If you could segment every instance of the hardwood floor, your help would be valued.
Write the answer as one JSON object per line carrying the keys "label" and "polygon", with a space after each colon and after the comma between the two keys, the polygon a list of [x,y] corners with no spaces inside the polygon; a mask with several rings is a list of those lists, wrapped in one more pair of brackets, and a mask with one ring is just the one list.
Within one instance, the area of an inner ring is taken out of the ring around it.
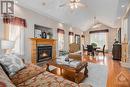
{"label": "hardwood floor", "polygon": [[130,87],[130,70],[127,69],[122,67],[121,66],[119,61],[112,60],[112,58],[111,54],[106,54],[106,56],[104,57],[101,55],[94,57],[95,58],[85,55],[84,54],[83,61],[87,61],[99,64],[107,65],[108,69],[107,85],[106,87]]}

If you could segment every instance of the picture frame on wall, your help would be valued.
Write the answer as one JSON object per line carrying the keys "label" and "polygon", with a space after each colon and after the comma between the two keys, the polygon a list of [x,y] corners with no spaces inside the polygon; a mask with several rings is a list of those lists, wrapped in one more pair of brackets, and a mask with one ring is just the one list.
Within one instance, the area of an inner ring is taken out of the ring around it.
{"label": "picture frame on wall", "polygon": [[34,33],[35,31],[34,36],[36,38],[41,38],[42,32],[40,29],[35,29]]}

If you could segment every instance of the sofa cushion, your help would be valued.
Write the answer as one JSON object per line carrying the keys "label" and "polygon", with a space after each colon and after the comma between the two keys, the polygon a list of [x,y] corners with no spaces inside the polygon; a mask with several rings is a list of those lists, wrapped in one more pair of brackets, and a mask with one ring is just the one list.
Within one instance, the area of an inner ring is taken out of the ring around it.
{"label": "sofa cushion", "polygon": [[77,54],[71,53],[67,56],[70,58],[76,60],[81,60],[82,58],[81,54]]}
{"label": "sofa cushion", "polygon": [[12,83],[8,77],[3,70],[1,66],[0,67],[0,87],[17,87],[13,84]]}
{"label": "sofa cushion", "polygon": [[12,82],[16,85],[17,85],[35,76],[36,76],[41,73],[45,71],[45,68],[40,67],[33,64],[28,64],[25,68],[21,70],[14,75],[10,77]]}
{"label": "sofa cushion", "polygon": [[0,62],[6,67],[8,68],[6,68],[10,75],[13,75],[18,71],[25,67],[25,65],[22,60],[22,59],[17,56],[13,54],[8,54],[10,55],[4,55],[3,58],[0,59]]}
{"label": "sofa cushion", "polygon": [[69,44],[69,53],[73,53],[79,51],[80,49],[80,45],[75,43],[71,43],[73,44]]}
{"label": "sofa cushion", "polygon": [[46,71],[42,73],[41,74],[30,79],[25,82],[18,85],[16,86],[19,87],[44,87],[42,86],[47,87],[80,87],[80,85],[73,82],[65,79],[61,77],[55,75],[49,72]]}

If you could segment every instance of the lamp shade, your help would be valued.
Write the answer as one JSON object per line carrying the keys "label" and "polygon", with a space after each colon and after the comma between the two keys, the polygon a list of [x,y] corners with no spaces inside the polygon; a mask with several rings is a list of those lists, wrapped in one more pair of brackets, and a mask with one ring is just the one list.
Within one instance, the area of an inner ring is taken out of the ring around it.
{"label": "lamp shade", "polygon": [[13,49],[14,47],[14,42],[12,41],[5,40],[1,40],[1,49]]}

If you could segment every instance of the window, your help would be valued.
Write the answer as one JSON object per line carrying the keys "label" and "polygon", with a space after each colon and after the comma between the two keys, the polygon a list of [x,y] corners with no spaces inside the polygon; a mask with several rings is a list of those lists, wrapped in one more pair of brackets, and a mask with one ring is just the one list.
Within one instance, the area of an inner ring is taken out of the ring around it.
{"label": "window", "polygon": [[123,43],[126,42],[127,42],[128,36],[128,31],[127,33],[128,27],[128,18],[125,18],[123,21],[122,25],[121,38],[121,39]]}
{"label": "window", "polygon": [[98,47],[103,48],[104,44],[105,45],[105,49],[108,49],[108,43],[107,45],[108,40],[107,42],[108,38],[107,32],[96,32],[98,33],[94,32],[96,33],[91,33],[90,36],[90,45],[92,43],[96,43]]}
{"label": "window", "polygon": [[80,44],[80,35],[76,34],[75,35],[75,42],[76,44]]}
{"label": "window", "polygon": [[20,55],[24,55],[24,30],[26,29],[24,29],[26,26],[26,21],[23,19],[16,17],[5,17],[3,20],[5,27],[4,26],[5,30],[5,35],[6,33],[5,38],[6,39],[12,41],[14,41],[15,45],[14,43],[14,47],[13,52]]}
{"label": "window", "polygon": [[69,42],[70,44],[74,43],[74,33],[73,32],[69,32]]}
{"label": "window", "polygon": [[60,29],[57,29],[58,37],[58,50],[63,51],[64,47],[64,30]]}

